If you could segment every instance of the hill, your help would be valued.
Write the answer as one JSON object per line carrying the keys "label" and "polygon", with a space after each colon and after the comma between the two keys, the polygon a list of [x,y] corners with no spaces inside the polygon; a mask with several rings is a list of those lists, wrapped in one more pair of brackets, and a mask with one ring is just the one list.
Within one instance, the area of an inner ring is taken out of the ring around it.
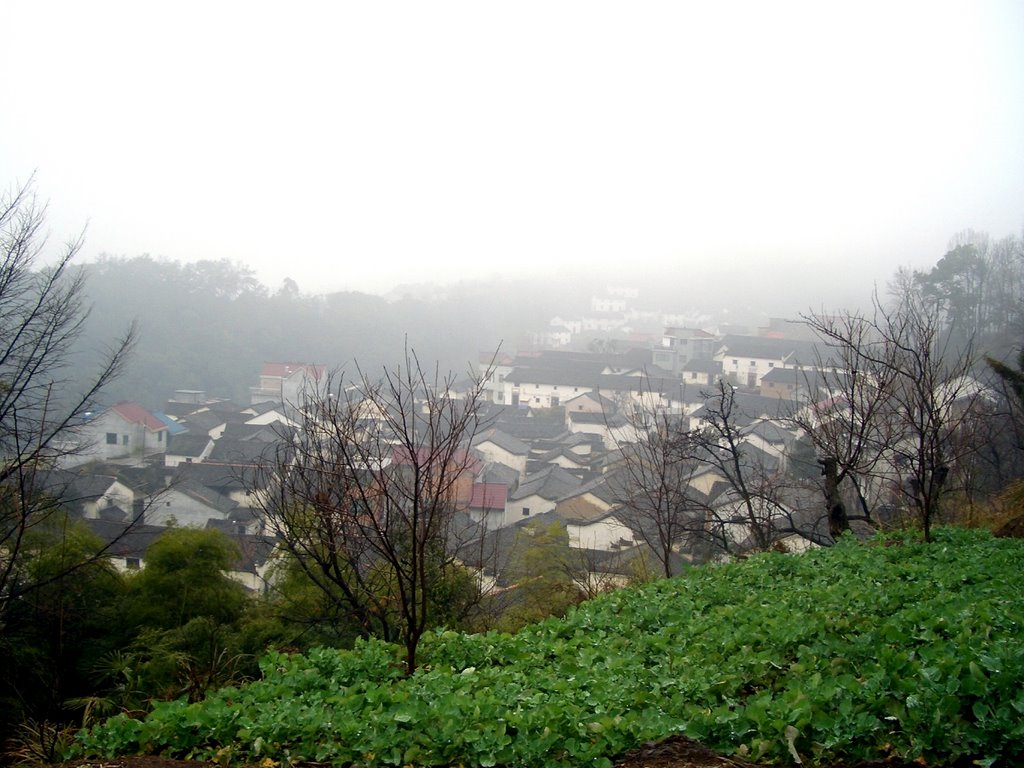
{"label": "hill", "polygon": [[196,704],[181,700],[159,706],[143,721],[120,716],[79,736],[78,753],[111,756],[138,753],[232,761],[324,762],[338,765],[611,766],[615,757],[645,743],[682,735],[738,759],[819,765],[884,757],[935,766],[976,759],[985,765],[1011,765],[1024,759],[1024,649],[1019,634],[1024,618],[1024,544],[963,530],[944,530],[931,545],[905,534],[866,546],[847,540],[834,548],[798,555],[766,554],[735,564],[694,569],[685,577],[612,593],[588,603],[561,620],[547,620],[513,635],[438,632],[424,641],[422,668],[404,678],[397,648],[375,641],[361,641],[353,651],[319,649],[304,655],[269,654],[262,662],[264,678],[245,687],[224,689]]}

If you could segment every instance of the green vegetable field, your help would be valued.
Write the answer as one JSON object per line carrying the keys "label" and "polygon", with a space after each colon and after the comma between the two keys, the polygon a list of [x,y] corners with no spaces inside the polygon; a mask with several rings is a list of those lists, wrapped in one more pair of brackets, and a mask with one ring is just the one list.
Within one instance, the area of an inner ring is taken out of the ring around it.
{"label": "green vegetable field", "polygon": [[398,649],[377,641],[362,642],[353,651],[319,650],[303,655],[270,654],[262,660],[264,678],[247,686],[222,690],[197,704],[180,701],[160,705],[142,722],[121,715],[79,736],[75,753],[113,756],[141,752],[230,761],[319,761],[338,765],[611,766],[611,758],[640,743],[682,733],[720,751],[785,765],[894,755],[936,763],[967,756],[986,766],[1024,760],[1024,543],[961,530],[941,530],[934,544],[921,544],[909,534],[865,545],[850,541],[802,555],[766,554],[736,564],[693,569],[686,577],[619,591],[587,603],[562,620],[547,620],[512,635],[439,632],[424,639],[421,670],[405,679]]}

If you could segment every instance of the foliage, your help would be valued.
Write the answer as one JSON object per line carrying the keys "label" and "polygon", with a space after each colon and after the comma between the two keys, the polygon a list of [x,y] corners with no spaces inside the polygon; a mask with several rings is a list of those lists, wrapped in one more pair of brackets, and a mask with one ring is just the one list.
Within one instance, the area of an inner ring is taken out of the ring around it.
{"label": "foliage", "polygon": [[507,569],[507,578],[514,586],[514,592],[497,625],[506,629],[514,629],[550,616],[561,616],[581,599],[580,590],[573,578],[573,550],[570,546],[566,529],[558,521],[546,524],[536,521],[517,527]]}
{"label": "foliage", "polygon": [[[42,729],[69,716],[64,700],[84,695],[91,689],[90,668],[124,638],[118,633],[117,608],[124,595],[124,582],[106,560],[96,556],[103,546],[82,524],[70,521],[63,515],[55,515],[26,534],[22,555],[26,561],[26,576],[39,587],[26,593],[8,609],[0,639],[0,713],[0,724],[5,730],[17,719],[30,720]],[[22,729],[22,736],[34,731]]]}
{"label": "foliage", "polygon": [[147,550],[146,567],[131,578],[127,600],[128,621],[134,625],[160,629],[171,629],[183,626],[195,618],[206,617],[221,623],[232,623],[240,617],[245,607],[245,589],[226,575],[237,552],[233,543],[220,531],[185,528],[170,528]]}
{"label": "foliage", "polygon": [[788,763],[796,752],[806,764],[890,755],[934,763],[974,757],[983,765],[1024,760],[1024,650],[1018,638],[1024,615],[1024,546],[1017,540],[994,539],[981,532],[938,530],[933,544],[922,544],[909,533],[861,547],[846,536],[834,547],[801,555],[761,554],[739,564],[694,569],[686,579],[666,580],[601,596],[559,619],[550,619],[513,634],[437,632],[423,638],[421,669],[405,678],[399,648],[378,640],[359,641],[353,651],[316,650],[304,655],[270,654],[262,660],[263,679],[246,686],[220,690],[198,704],[182,699],[158,707],[145,721],[120,716],[78,736],[77,754],[117,755],[137,751],[223,760],[333,763],[337,765],[610,766],[612,757],[640,743],[681,732],[720,750]]}

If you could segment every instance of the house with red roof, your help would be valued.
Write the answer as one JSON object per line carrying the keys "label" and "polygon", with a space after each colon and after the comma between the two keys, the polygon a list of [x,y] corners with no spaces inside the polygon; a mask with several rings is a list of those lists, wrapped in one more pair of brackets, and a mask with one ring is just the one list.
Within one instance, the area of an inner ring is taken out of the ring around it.
{"label": "house with red roof", "polygon": [[168,424],[136,402],[123,401],[105,410],[83,424],[77,430],[83,444],[80,451],[64,465],[70,466],[93,461],[132,459],[139,461],[147,457],[166,453],[168,440]]}

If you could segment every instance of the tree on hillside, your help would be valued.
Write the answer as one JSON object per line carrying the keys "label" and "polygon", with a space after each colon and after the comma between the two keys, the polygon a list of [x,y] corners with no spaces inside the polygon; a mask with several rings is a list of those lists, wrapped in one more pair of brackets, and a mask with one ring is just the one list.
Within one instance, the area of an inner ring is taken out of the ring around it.
{"label": "tree on hillside", "polygon": [[[943,498],[953,489],[953,475],[976,450],[977,384],[972,375],[976,363],[971,339],[955,338],[948,332],[943,308],[924,294],[909,275],[899,275],[892,289],[892,301],[884,303],[876,297],[871,315],[845,315],[838,322],[823,316],[810,316],[811,325],[827,340],[848,376],[843,406],[833,409],[834,419],[811,428],[811,432],[841,465],[840,470],[852,479],[862,472],[874,474],[888,485],[897,505],[910,511],[930,541],[932,525],[941,518]],[[824,423],[832,424],[833,434],[820,429]]]}
{"label": "tree on hillside", "polygon": [[1002,357],[1019,336],[1022,319],[1021,300],[1024,296],[1024,240],[1012,236],[993,242],[986,233],[967,230],[951,238],[948,252],[928,272],[918,272],[913,275],[913,283],[925,299],[934,304],[939,311],[942,330],[957,350],[968,343]]}
{"label": "tree on hillside", "polygon": [[525,625],[552,616],[562,616],[570,607],[579,603],[584,598],[576,580],[583,575],[580,568],[581,562],[572,549],[565,526],[557,521],[547,523],[532,521],[525,525],[517,527],[508,559],[506,577],[513,586],[509,603],[499,620],[499,627],[512,632]]}
{"label": "tree on hillside", "polygon": [[239,555],[236,545],[220,531],[207,529],[169,528],[147,550],[145,568],[129,578],[123,607],[124,621],[134,638],[121,658],[125,659],[139,688],[149,698],[174,698],[184,693],[192,700],[198,700],[212,687],[229,682],[239,669],[240,660],[237,648],[236,626],[248,608],[249,600],[244,587],[226,574]]}
{"label": "tree on hillside", "polygon": [[377,381],[363,373],[349,386],[341,373],[334,373],[306,391],[296,407],[297,429],[261,467],[256,486],[271,489],[260,496],[266,521],[298,565],[328,599],[338,602],[363,635],[378,635],[404,645],[408,672],[415,670],[417,646],[424,632],[440,619],[451,620],[454,604],[473,601],[466,591],[465,573],[456,556],[469,517],[459,514],[470,497],[472,478],[468,446],[477,431],[487,372],[472,380],[465,391],[456,391],[454,377],[427,373],[410,350],[401,365],[386,369]]}
{"label": "tree on hillside", "polygon": [[78,345],[89,310],[83,302],[84,286],[81,274],[71,271],[71,263],[82,247],[82,237],[68,241],[48,267],[41,264],[46,258],[45,207],[36,201],[31,182],[0,198],[0,459],[0,570],[0,629],[13,605],[28,594],[85,563],[68,563],[64,570],[47,575],[44,580],[32,579],[31,561],[42,554],[29,546],[32,530],[44,525],[61,511],[60,505],[45,485],[47,471],[82,447],[74,429],[94,407],[102,390],[122,372],[135,335],[131,328],[102,354],[91,375]]}
{"label": "tree on hillside", "polygon": [[678,559],[675,554],[682,545],[704,537],[707,508],[702,495],[691,489],[691,480],[700,465],[695,457],[695,436],[687,430],[681,417],[659,412],[653,408],[637,405],[630,409],[628,417],[632,429],[631,440],[621,445],[621,471],[612,480],[625,519],[641,540],[649,546],[666,578],[676,575],[674,566]]}
{"label": "tree on hillside", "polygon": [[[804,316],[804,322],[824,344],[809,369],[803,372],[807,391],[816,395],[791,413],[790,420],[812,444],[821,464],[832,536],[849,529],[849,521],[860,519],[873,523],[872,511],[880,496],[879,469],[885,448],[894,438],[894,419],[888,403],[896,373],[895,366],[877,364],[875,357],[879,336],[870,319],[859,313],[845,311],[837,313],[813,312]],[[855,508],[846,509],[842,491],[851,488]]]}
{"label": "tree on hillside", "polygon": [[730,536],[724,533],[724,526],[733,520],[739,522],[746,533],[753,548],[760,551],[766,550],[780,532],[778,528],[779,513],[784,507],[777,500],[777,485],[772,481],[771,472],[749,458],[744,444],[742,425],[745,417],[737,400],[735,387],[723,378],[718,378],[713,391],[704,393],[705,401],[701,428],[694,432],[694,455],[717,472],[728,484],[735,501],[736,514],[727,521],[717,515],[708,521],[709,533],[725,547],[729,547]]}

